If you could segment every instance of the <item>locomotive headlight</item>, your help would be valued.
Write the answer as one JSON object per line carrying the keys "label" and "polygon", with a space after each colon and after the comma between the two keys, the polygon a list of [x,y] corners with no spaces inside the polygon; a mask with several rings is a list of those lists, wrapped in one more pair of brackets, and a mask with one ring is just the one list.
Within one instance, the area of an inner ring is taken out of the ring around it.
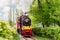
{"label": "locomotive headlight", "polygon": [[25,22],[28,22],[29,20],[30,19],[25,19]]}

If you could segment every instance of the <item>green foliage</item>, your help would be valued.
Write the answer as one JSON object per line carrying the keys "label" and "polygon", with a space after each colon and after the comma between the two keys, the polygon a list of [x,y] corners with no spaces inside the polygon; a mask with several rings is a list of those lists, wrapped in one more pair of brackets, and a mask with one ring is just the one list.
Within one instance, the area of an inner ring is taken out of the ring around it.
{"label": "green foliage", "polygon": [[[10,24],[6,23],[8,22],[0,21],[0,36],[2,40],[6,39],[7,40],[14,40],[16,36],[17,37],[18,37],[17,34],[16,30],[12,27],[8,25]],[[17,40],[18,40],[18,39],[17,38]]]}
{"label": "green foliage", "polygon": [[[30,7],[30,12],[31,16],[35,17],[34,21],[39,23],[42,22],[42,24],[48,26],[52,24],[53,23],[54,23],[60,26],[59,23],[60,25],[60,17],[59,19],[60,15],[60,11],[59,13],[60,9],[60,1],[58,0],[34,0]],[[32,19],[33,19],[33,18],[32,17]],[[38,20],[37,21],[37,19],[38,19]],[[56,21],[56,22],[55,23],[55,21]]]}
{"label": "green foliage", "polygon": [[52,40],[52,39],[44,37],[34,36],[37,40]]}
{"label": "green foliage", "polygon": [[38,36],[46,37],[50,38],[54,40],[60,40],[60,27],[47,27],[43,28],[39,27],[41,28],[35,27],[37,28],[33,28],[33,33]]}

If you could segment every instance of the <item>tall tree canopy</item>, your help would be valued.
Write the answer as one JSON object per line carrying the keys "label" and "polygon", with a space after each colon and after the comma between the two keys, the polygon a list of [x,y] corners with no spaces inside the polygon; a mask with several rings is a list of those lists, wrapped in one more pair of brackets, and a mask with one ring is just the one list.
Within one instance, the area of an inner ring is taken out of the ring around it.
{"label": "tall tree canopy", "polygon": [[[36,19],[33,21],[40,23],[42,23],[43,27],[44,25],[48,26],[54,23],[54,24],[58,24],[60,27],[60,17],[59,19],[60,15],[60,0],[33,0],[33,1],[30,7],[30,15],[31,15]],[[32,17],[32,19],[33,19],[33,18]]]}

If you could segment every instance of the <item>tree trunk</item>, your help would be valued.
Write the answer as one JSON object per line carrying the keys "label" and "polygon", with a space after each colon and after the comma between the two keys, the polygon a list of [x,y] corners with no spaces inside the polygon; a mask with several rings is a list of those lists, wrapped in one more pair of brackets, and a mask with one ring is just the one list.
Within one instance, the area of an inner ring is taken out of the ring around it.
{"label": "tree trunk", "polygon": [[42,11],[42,7],[41,2],[40,0],[37,0],[38,2],[39,11],[41,9]]}

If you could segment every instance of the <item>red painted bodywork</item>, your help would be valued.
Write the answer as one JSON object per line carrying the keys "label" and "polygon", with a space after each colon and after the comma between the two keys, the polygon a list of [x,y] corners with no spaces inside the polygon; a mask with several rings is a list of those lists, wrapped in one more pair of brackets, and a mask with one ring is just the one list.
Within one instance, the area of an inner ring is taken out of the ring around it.
{"label": "red painted bodywork", "polygon": [[32,29],[28,30],[22,30],[22,35],[25,36],[32,36]]}

